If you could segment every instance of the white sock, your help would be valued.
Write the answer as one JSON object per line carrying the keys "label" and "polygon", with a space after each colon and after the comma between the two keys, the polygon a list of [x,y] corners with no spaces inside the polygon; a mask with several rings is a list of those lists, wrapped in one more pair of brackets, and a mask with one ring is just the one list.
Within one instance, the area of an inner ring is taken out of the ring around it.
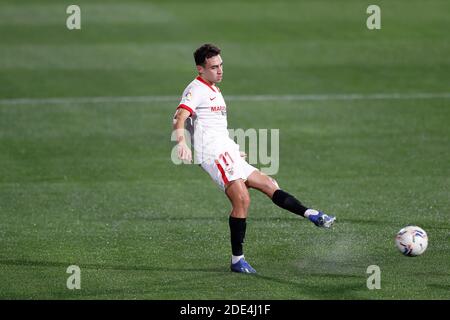
{"label": "white sock", "polygon": [[318,211],[314,209],[307,209],[305,212],[304,216],[306,217],[304,218],[308,218],[311,215],[315,215],[319,214],[319,211]]}
{"label": "white sock", "polygon": [[236,256],[232,255],[232,264],[234,264],[238,262],[241,258],[244,258],[244,255]]}

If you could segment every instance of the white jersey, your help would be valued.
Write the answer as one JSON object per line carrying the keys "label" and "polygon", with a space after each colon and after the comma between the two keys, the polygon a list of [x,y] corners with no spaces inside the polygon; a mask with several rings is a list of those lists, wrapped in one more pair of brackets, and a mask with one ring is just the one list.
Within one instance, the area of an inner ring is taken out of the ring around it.
{"label": "white jersey", "polygon": [[190,83],[184,91],[178,108],[182,108],[188,110],[191,114],[187,121],[186,128],[190,132],[194,148],[194,159],[196,163],[201,163],[205,161],[213,161],[217,156],[217,154],[223,146],[232,146],[239,149],[239,147],[229,136],[227,125],[227,108],[224,100],[219,88],[206,82],[199,76]]}

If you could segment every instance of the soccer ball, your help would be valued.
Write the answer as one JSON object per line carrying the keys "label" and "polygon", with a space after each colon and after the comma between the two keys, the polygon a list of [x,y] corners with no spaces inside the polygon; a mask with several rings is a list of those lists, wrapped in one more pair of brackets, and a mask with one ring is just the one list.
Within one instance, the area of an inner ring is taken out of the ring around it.
{"label": "soccer ball", "polygon": [[396,236],[395,241],[397,248],[406,256],[416,256],[420,255],[424,253],[428,245],[428,238],[426,232],[421,228],[417,226],[407,226],[399,231]]}

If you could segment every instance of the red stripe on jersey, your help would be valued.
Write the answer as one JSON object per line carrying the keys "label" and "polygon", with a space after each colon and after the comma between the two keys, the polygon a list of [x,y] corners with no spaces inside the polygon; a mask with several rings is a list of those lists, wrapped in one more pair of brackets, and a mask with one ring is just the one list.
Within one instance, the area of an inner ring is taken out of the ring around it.
{"label": "red stripe on jersey", "polygon": [[195,113],[194,112],[191,108],[184,104],[180,104],[177,108],[177,109],[181,108],[186,110],[190,112],[191,115]]}
{"label": "red stripe on jersey", "polygon": [[[202,78],[199,76],[195,78],[197,79],[195,80],[197,80],[208,86],[209,88],[215,92],[218,92],[213,88],[215,87],[213,87]],[[217,86],[216,88],[218,89]],[[219,91],[220,93],[220,90]]]}
{"label": "red stripe on jersey", "polygon": [[216,160],[215,162],[222,176],[222,179],[225,185],[227,185],[229,182],[225,174],[225,171],[224,170],[218,161]]}

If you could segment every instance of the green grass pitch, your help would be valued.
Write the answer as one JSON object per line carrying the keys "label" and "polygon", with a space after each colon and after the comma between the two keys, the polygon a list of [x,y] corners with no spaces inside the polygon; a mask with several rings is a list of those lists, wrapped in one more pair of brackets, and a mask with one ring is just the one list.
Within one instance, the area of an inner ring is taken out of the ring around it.
{"label": "green grass pitch", "polygon": [[[76,1],[81,8],[81,30],[68,31],[66,25],[68,1],[0,1],[0,299],[450,299],[450,37],[450,4],[447,0],[419,1],[375,1],[381,8],[381,30],[366,29],[368,1],[232,1],[227,3],[200,1]],[[280,129],[280,168],[275,177],[283,189],[295,195],[308,205],[338,216],[334,230],[317,229],[309,222],[273,205],[266,197],[252,190],[245,248],[246,257],[259,273],[255,277],[229,273],[230,249],[228,227],[229,201],[202,170],[195,166],[177,166],[171,163],[171,118],[183,89],[196,76],[191,52],[203,42],[214,42],[222,48],[225,74],[220,87],[227,103],[229,128]],[[403,257],[393,244],[396,232],[408,224],[419,225],[429,233],[429,246],[424,255],[414,258]],[[81,267],[81,290],[69,290],[66,286],[68,265]],[[381,289],[369,290],[366,285],[370,264],[381,268]],[[315,95],[324,99],[254,101],[251,96]],[[370,94],[385,94],[381,99],[370,98]],[[350,94],[360,94],[362,98],[350,100]],[[231,99],[246,95],[249,99]]]}

